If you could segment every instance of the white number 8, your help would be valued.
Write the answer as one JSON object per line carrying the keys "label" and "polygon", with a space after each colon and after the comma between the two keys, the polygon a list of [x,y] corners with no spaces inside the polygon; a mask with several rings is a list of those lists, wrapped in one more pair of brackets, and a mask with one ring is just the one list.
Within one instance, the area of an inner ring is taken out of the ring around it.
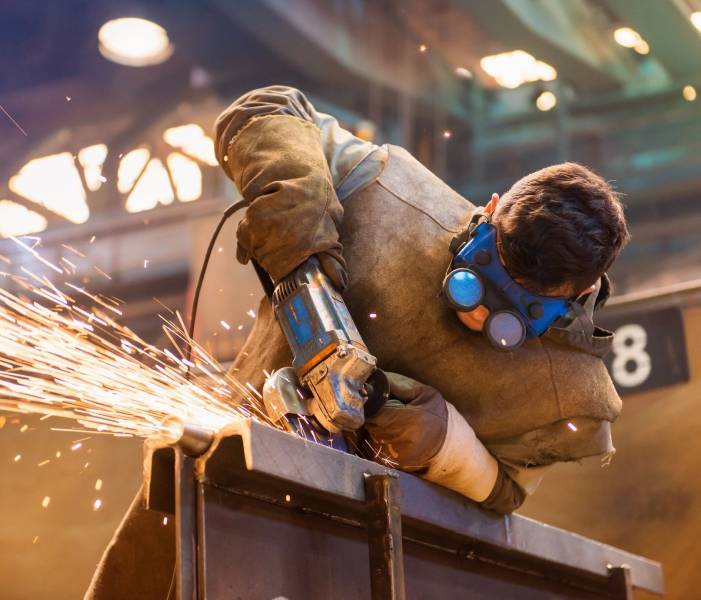
{"label": "white number 8", "polygon": [[[628,324],[618,328],[615,333],[613,344],[614,359],[612,365],[612,374],[614,379],[621,387],[635,387],[645,382],[651,373],[652,366],[649,354],[645,351],[648,336],[646,330],[638,324]],[[630,363],[634,364],[632,370],[627,369]]]}

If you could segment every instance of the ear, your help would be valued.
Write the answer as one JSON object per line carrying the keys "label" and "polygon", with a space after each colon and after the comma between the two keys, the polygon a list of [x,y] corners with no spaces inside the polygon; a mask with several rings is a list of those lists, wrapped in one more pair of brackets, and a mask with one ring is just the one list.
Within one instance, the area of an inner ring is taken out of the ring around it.
{"label": "ear", "polygon": [[577,300],[583,297],[592,293],[596,290],[596,284],[593,284],[593,285],[583,291],[577,296]]}
{"label": "ear", "polygon": [[498,202],[500,198],[497,193],[493,193],[490,200],[486,206],[484,212],[488,215],[492,215],[496,208]]}

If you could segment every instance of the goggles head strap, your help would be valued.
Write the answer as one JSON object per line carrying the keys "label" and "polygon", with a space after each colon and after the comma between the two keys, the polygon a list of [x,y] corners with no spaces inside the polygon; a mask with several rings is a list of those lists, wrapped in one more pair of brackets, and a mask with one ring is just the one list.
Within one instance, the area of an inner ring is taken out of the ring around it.
{"label": "goggles head strap", "polygon": [[485,214],[483,206],[477,209],[476,209],[467,225],[466,229],[461,232],[452,238],[450,245],[450,250],[453,255],[456,255],[460,249],[472,236],[477,226],[482,222],[491,222],[491,215]]}

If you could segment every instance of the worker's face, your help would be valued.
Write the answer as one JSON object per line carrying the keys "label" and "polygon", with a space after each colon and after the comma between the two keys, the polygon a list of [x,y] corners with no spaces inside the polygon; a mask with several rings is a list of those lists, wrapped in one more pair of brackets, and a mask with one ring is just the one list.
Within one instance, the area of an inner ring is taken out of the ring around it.
{"label": "worker's face", "polygon": [[[486,321],[490,315],[489,309],[485,305],[481,305],[470,311],[456,311],[459,319],[465,326],[474,331],[479,332],[483,330]],[[565,285],[560,288],[554,290],[546,296],[563,297],[571,297],[575,296],[578,298],[594,291],[595,287],[594,285],[578,294],[573,294],[573,290],[570,285]],[[491,198],[485,209],[485,214],[493,214],[500,197],[495,192]],[[522,285],[521,281],[515,280]]]}

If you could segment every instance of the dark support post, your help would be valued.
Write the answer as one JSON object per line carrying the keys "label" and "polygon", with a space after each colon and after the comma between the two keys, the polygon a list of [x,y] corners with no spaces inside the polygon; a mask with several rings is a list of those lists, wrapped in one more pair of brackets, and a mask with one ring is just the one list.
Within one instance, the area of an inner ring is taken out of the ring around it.
{"label": "dark support post", "polygon": [[196,498],[195,459],[187,456],[180,451],[175,450],[175,460],[176,552],[176,574],[175,579],[177,600],[197,600],[196,524]]}
{"label": "dark support post", "polygon": [[198,481],[196,484],[196,512],[197,534],[197,586],[198,600],[204,600],[207,598],[206,585],[206,540],[205,533],[206,529],[205,520],[205,509],[204,486]]}
{"label": "dark support post", "polygon": [[382,474],[380,475],[366,475],[365,486],[368,509],[368,531],[372,600],[404,600],[405,595],[401,516],[399,493],[399,481],[397,476],[392,474]]}
{"label": "dark support post", "polygon": [[609,566],[609,576],[611,588],[615,595],[615,597],[621,600],[634,600],[633,589],[631,574],[631,570],[629,566],[624,564],[618,567]]}

